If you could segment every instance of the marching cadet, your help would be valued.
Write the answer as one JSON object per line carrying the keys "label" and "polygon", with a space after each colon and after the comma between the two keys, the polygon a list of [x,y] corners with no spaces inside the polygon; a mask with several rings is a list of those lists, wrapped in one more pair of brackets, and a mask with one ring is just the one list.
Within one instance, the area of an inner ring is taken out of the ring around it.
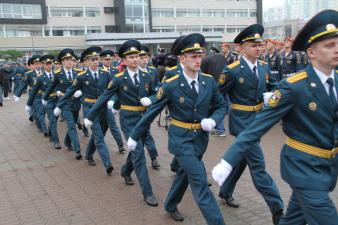
{"label": "marching cadet", "polygon": [[[102,50],[99,46],[92,46],[83,51],[83,55],[88,61],[88,70],[78,73],[73,81],[72,86],[68,88],[64,95],[59,102],[57,108],[63,109],[71,99],[71,98],[81,92],[83,99],[83,106],[84,116],[86,116],[101,94],[107,87],[111,79],[109,72],[110,71],[99,68],[99,55]],[[109,175],[113,172],[113,167],[110,159],[108,147],[105,143],[104,138],[106,132],[108,128],[106,112],[107,108],[99,112],[92,125],[92,134],[87,145],[85,158],[88,162],[89,165],[96,165],[93,156],[97,148],[100,157],[104,165],[106,173]],[[91,126],[85,126],[89,129]]]}
{"label": "marching cadet", "polygon": [[[27,88],[29,85],[28,92],[29,95],[34,85],[35,80],[38,74],[42,73],[41,70],[41,64],[40,60],[41,56],[39,55],[33,55],[30,59],[29,61],[31,62],[30,67],[31,65],[32,70],[26,72],[19,86],[15,92],[14,95],[14,102],[18,102],[22,94]],[[30,115],[29,119],[32,123],[33,119],[34,119],[37,126],[39,130],[40,131],[47,134],[47,127],[40,123],[37,116],[37,112],[35,108],[35,105],[33,104],[30,111],[29,110],[29,115]]]}
{"label": "marching cadet", "polygon": [[228,43],[223,43],[222,46],[222,52],[226,60],[224,61],[226,61],[226,65],[228,65],[236,61],[237,59],[237,54],[233,52],[230,51],[230,44]]}
{"label": "marching cadet", "polygon": [[[123,146],[123,142],[121,133],[116,123],[115,117],[112,111],[110,110],[114,107],[113,106],[114,105],[109,106],[106,114],[107,116],[107,120],[108,126],[118,146],[118,150],[122,155],[125,151],[125,150]],[[102,61],[102,63],[103,69],[109,71],[110,76],[110,80],[111,79],[119,72],[117,68],[112,66],[112,61],[114,56],[114,52],[110,50],[106,50],[101,52],[100,57]]]}
{"label": "marching cadet", "polygon": [[291,48],[295,51],[305,51],[311,62],[304,71],[298,73],[294,76],[281,81],[272,96],[268,99],[266,107],[258,114],[253,122],[238,137],[225,154],[218,165],[212,171],[213,178],[220,184],[226,180],[232,169],[244,157],[255,157],[257,150],[251,146],[256,145],[268,130],[281,119],[283,119],[283,131],[287,136],[287,140],[281,151],[281,176],[291,187],[292,193],[285,216],[281,218],[279,225],[298,225],[302,224],[319,225],[337,225],[338,217],[336,208],[329,196],[329,192],[334,190],[337,181],[338,163],[338,148],[337,109],[338,71],[334,70],[338,63],[338,12],[334,10],[325,10],[314,16],[302,29],[297,36]]}
{"label": "marching cadet", "polygon": [[271,79],[275,81],[279,81],[281,80],[280,71],[280,62],[279,55],[277,52],[275,44],[275,41],[271,39],[267,39],[266,42],[266,54],[265,59],[269,66],[271,77]]}
{"label": "marching cadet", "polygon": [[[265,62],[258,60],[260,53],[260,45],[262,41],[262,35],[264,31],[264,27],[258,24],[254,24],[244,29],[233,41],[237,44],[241,44],[243,56],[237,61],[227,67],[224,72],[219,78],[219,86],[221,94],[228,94],[231,104],[231,108],[229,114],[229,128],[230,134],[236,137],[253,121],[256,115],[263,107],[263,93],[267,92],[268,86],[271,81],[269,78],[269,70],[268,66]],[[283,203],[279,191],[273,180],[265,170],[265,164],[262,150],[258,143],[251,146],[257,153],[254,158],[250,159],[244,158],[240,163],[236,164],[234,171],[226,182],[225,181],[220,190],[219,196],[231,207],[237,208],[239,205],[233,197],[233,193],[237,182],[245,169],[247,164],[253,165],[250,169],[253,182],[256,188],[261,194],[267,203],[273,215],[274,225],[282,213]]]}
{"label": "marching cadet", "polygon": [[49,86],[54,78],[54,75],[52,69],[53,55],[45,55],[40,58],[44,72],[37,77],[33,88],[29,95],[28,101],[27,102],[26,111],[30,111],[34,101],[35,102],[40,101],[44,107],[48,117],[49,122],[48,125],[48,135],[50,140],[53,144],[55,149],[62,149],[59,143],[59,139],[57,131],[57,117],[55,117],[53,112],[58,100],[55,92],[50,94],[48,100],[46,101],[42,99],[42,96]]}
{"label": "marching cadet", "polygon": [[53,60],[53,66],[54,66],[53,70],[56,71],[61,69],[62,67],[62,65],[58,60],[56,56]]}
{"label": "marching cadet", "polygon": [[181,62],[184,66],[183,71],[171,78],[166,80],[162,87],[157,91],[156,98],[152,98],[153,102],[131,133],[127,144],[131,151],[135,152],[140,151],[136,147],[139,140],[147,133],[152,122],[167,104],[172,116],[171,124],[168,131],[169,139],[169,151],[174,154],[180,165],[180,168],[172,185],[164,204],[165,209],[175,221],[184,221],[184,216],[178,211],[177,206],[181,201],[186,190],[189,184],[192,190],[194,198],[207,222],[208,225],[225,225],[223,217],[215,199],[208,186],[207,176],[202,158],[208,144],[208,132],[212,130],[222,119],[225,111],[223,98],[218,91],[216,83],[211,75],[204,74],[200,72],[200,68],[202,59],[202,47],[205,42],[205,38],[200,34],[195,33],[186,36],[178,43],[173,53],[180,56]]}
{"label": "marching cadet", "polygon": [[[73,49],[66,48],[61,51],[58,55],[58,61],[62,63],[62,69],[55,71],[54,78],[43,96],[43,101],[48,101],[51,94],[56,92],[60,102],[62,97],[66,91],[72,84],[73,80],[77,77],[77,70],[73,69],[74,65],[74,59],[75,55]],[[78,95],[68,101],[64,105],[62,109],[62,118],[66,121],[67,125],[67,133],[64,139],[64,144],[68,151],[75,151],[75,158],[78,160],[82,159],[79,140],[76,128],[76,123],[79,115],[79,111],[81,107],[80,101],[79,99],[80,95]],[[56,107],[54,110],[54,115],[58,117],[61,113],[60,108]]]}
{"label": "marching cadet", "polygon": [[14,84],[14,90],[13,92],[15,93],[21,82],[23,77],[24,77],[24,75],[26,71],[25,66],[24,68],[21,64],[17,64],[19,65],[15,67],[13,73],[13,77],[12,77]]}
{"label": "marching cadet", "polygon": [[301,58],[300,54],[297,53],[291,49],[294,39],[290,37],[286,37],[284,41],[284,52],[281,54],[280,59],[280,66],[282,77],[283,79],[294,75],[295,73],[301,69]]}
{"label": "marching cadet", "polygon": [[[151,57],[150,51],[148,47],[144,45],[141,45],[141,50],[139,56],[139,70],[140,70],[148,74],[156,90],[159,86],[158,73],[157,69],[154,67],[148,66],[150,59],[150,55]],[[158,152],[153,138],[150,132],[149,132],[146,137],[145,142],[144,144],[148,152],[151,162],[152,168],[156,170],[160,168],[160,165],[157,158],[158,156]]]}
{"label": "marching cadet", "polygon": [[[136,124],[142,117],[151,101],[148,97],[156,92],[148,75],[138,69],[139,53],[141,49],[141,44],[136,40],[129,40],[123,43],[118,52],[119,56],[123,59],[126,65],[126,69],[120,73],[116,74],[109,84],[107,88],[100,97],[87,115],[85,121],[86,125],[90,126],[96,118],[99,111],[107,107],[107,103],[111,98],[112,96],[117,95],[120,106],[120,125],[126,139],[128,139],[131,131]],[[154,207],[158,206],[158,202],[153,193],[146,165],[144,151],[142,142],[140,141],[137,146],[137,151],[133,151],[129,152],[126,163],[121,169],[121,175],[124,179],[126,185],[133,185],[134,183],[131,177],[131,172],[134,170],[139,181],[146,204]]]}

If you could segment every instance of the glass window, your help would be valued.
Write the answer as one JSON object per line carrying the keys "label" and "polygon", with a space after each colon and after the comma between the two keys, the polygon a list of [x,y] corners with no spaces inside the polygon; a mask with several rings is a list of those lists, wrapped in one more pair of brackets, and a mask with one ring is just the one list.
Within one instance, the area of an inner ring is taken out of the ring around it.
{"label": "glass window", "polygon": [[101,33],[101,27],[99,26],[88,26],[87,28],[87,32],[88,34],[95,33]]}
{"label": "glass window", "polygon": [[153,29],[154,32],[174,32],[175,30],[175,26],[154,26]]}
{"label": "glass window", "polygon": [[6,18],[13,18],[12,11],[12,4],[4,3],[3,5],[2,3],[3,13],[3,17]]}
{"label": "glass window", "polygon": [[200,10],[198,9],[177,9],[176,12],[176,17],[200,17]]}
{"label": "glass window", "polygon": [[6,36],[9,37],[25,37],[38,36],[42,36],[42,26],[40,25],[7,25],[5,29],[6,29]]}
{"label": "glass window", "polygon": [[237,25],[228,25],[227,28],[227,33],[239,33],[247,26]]}
{"label": "glass window", "polygon": [[244,9],[228,9],[227,12],[227,16],[230,17],[248,17],[248,10]]}
{"label": "glass window", "polygon": [[51,8],[50,6],[50,11],[51,17],[83,17],[84,13],[83,12],[83,8],[81,7],[72,7],[68,8],[64,7],[56,7],[52,6]]}
{"label": "glass window", "polygon": [[86,17],[96,17],[100,16],[100,8],[96,7],[86,7],[85,9]]}
{"label": "glass window", "polygon": [[53,32],[53,36],[83,36],[84,34],[84,27],[79,26],[69,27],[57,27],[57,26],[52,28]]}

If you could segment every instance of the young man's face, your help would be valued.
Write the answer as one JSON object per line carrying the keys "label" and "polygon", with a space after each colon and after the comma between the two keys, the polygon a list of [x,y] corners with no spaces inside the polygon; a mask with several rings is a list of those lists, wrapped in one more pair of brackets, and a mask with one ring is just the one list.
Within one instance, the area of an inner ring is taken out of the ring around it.
{"label": "young man's face", "polygon": [[140,55],[139,58],[139,66],[143,68],[145,68],[148,64],[150,59],[149,55]]}
{"label": "young man's face", "polygon": [[74,62],[72,58],[64,58],[62,61],[62,65],[67,69],[69,69],[73,68]]}
{"label": "young man's face", "polygon": [[222,49],[223,54],[228,54],[229,50],[229,46],[228,45],[224,45],[223,44]]}
{"label": "young man's face", "polygon": [[266,47],[267,51],[271,51],[272,50],[275,48],[274,44],[270,42],[267,42]]}
{"label": "young man's face", "polygon": [[46,62],[44,63],[43,64],[43,69],[48,72],[50,72],[52,69],[52,62]]}
{"label": "young man's face", "polygon": [[96,71],[98,69],[99,63],[99,57],[88,57],[88,67],[92,70]]}
{"label": "young man's face", "polygon": [[61,68],[61,64],[59,63],[54,63],[55,70],[57,70]]}
{"label": "young man's face", "polygon": [[261,43],[251,42],[246,42],[242,44],[242,49],[243,55],[249,59],[258,59],[261,53]]}
{"label": "young man's face", "polygon": [[102,63],[106,68],[107,66],[107,68],[111,66],[112,60],[112,58],[102,58]]}
{"label": "young man's face", "polygon": [[338,66],[338,37],[334,37],[325,40],[319,41],[313,44],[307,49],[307,53],[311,60],[312,61],[314,61],[323,66],[332,68],[333,69]]}
{"label": "young man's face", "polygon": [[200,70],[202,58],[202,53],[186,53],[180,56],[180,62],[185,66],[183,67],[193,72],[197,72]]}
{"label": "young man's face", "polygon": [[286,41],[285,39],[284,46],[286,48],[291,48],[291,47],[293,43],[293,42],[287,39]]}
{"label": "young man's face", "polygon": [[36,70],[40,71],[42,67],[42,63],[40,62],[34,62],[33,65],[35,70]]}
{"label": "young man's face", "polygon": [[136,69],[138,67],[139,55],[140,54],[128,54],[130,55],[126,55],[124,59],[124,61],[127,67],[131,68],[132,69]]}

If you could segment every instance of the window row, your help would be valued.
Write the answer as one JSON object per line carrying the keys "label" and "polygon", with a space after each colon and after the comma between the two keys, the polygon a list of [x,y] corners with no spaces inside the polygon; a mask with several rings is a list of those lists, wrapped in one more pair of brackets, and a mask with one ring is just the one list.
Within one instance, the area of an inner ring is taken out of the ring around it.
{"label": "window row", "polygon": [[11,19],[42,19],[42,10],[41,5],[37,4],[20,4],[4,3],[0,3],[0,18]]}
{"label": "window row", "polygon": [[98,7],[63,7],[51,6],[49,7],[48,8],[48,13],[49,17],[96,17],[100,16],[100,8]]}
{"label": "window row", "polygon": [[56,36],[69,37],[78,36],[82,36],[86,34],[97,33],[101,33],[102,31],[100,26],[85,26],[87,27],[81,26],[52,26],[32,25],[0,25],[0,37],[29,37]]}
{"label": "window row", "polygon": [[180,25],[158,26],[154,26],[153,29],[154,32],[213,32],[232,33],[238,33],[242,31],[245,27],[248,27],[245,25],[195,25],[191,25],[185,24],[187,25]]}
{"label": "window row", "polygon": [[195,9],[165,8],[156,8],[152,9],[152,16],[155,17],[209,17],[215,17],[219,18],[230,17],[256,17],[257,13],[256,14],[256,9]]}

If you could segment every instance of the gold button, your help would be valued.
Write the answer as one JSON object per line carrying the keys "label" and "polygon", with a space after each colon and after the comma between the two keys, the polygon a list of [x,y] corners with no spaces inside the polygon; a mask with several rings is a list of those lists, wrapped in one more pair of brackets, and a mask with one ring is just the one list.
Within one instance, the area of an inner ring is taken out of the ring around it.
{"label": "gold button", "polygon": [[198,109],[194,108],[194,112],[197,112],[197,110]]}

